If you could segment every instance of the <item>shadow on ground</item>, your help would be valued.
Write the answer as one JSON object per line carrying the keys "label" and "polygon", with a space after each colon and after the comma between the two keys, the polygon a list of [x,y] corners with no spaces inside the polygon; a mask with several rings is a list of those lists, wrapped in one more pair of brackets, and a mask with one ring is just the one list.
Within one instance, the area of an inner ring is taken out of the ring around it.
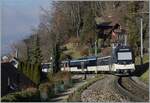
{"label": "shadow on ground", "polygon": [[135,67],[136,69],[133,74],[136,76],[140,76],[144,73],[149,69],[149,62],[146,63],[142,65],[136,65]]}

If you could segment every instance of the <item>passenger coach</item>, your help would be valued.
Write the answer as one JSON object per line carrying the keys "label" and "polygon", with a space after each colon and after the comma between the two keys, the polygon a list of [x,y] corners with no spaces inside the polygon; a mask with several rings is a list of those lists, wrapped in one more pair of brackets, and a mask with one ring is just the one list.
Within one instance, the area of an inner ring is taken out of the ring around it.
{"label": "passenger coach", "polygon": [[133,72],[134,72],[135,68],[134,62],[134,58],[132,49],[127,46],[119,46],[115,47],[112,51],[112,55],[110,56],[101,57],[97,57],[95,56],[82,58],[74,60],[63,61],[62,64],[63,65],[61,69],[63,71],[65,70],[73,72],[84,72],[82,71],[91,72],[107,72],[123,74],[129,74]]}

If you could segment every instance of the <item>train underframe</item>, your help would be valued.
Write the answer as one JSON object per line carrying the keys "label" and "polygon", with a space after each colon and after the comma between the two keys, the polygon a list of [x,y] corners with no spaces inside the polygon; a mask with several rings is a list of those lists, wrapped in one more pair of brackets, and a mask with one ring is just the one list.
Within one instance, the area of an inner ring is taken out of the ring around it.
{"label": "train underframe", "polygon": [[134,71],[134,69],[115,69],[117,70],[113,73],[116,75],[121,76],[129,76],[133,75]]}

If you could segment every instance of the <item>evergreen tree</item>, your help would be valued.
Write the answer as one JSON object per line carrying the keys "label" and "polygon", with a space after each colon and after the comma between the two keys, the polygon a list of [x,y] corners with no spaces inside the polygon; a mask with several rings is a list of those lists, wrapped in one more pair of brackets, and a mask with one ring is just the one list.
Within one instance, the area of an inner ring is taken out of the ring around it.
{"label": "evergreen tree", "polygon": [[32,42],[32,46],[31,46],[29,51],[28,49],[28,53],[29,59],[28,57],[28,62],[30,62],[30,64],[28,64],[27,69],[29,70],[25,70],[25,74],[38,85],[40,82],[41,74],[41,70],[40,66],[42,61],[42,57],[40,47],[40,40],[38,34],[37,34],[33,37]]}
{"label": "evergreen tree", "polygon": [[[31,64],[32,60],[32,49],[30,45],[34,43],[32,43],[33,39],[32,41],[32,36],[29,37],[31,38],[25,39],[23,40],[26,46],[26,51],[27,55],[25,56],[27,56],[25,60],[26,62],[30,62]],[[23,53],[22,55],[24,55]]]}
{"label": "evergreen tree", "polygon": [[31,80],[33,80],[34,74],[34,66],[35,65],[31,64],[30,76]]}
{"label": "evergreen tree", "polygon": [[36,35],[33,42],[32,47],[31,55],[32,53],[31,57],[32,61],[31,59],[32,62],[30,63],[35,64],[37,64],[35,63],[41,64],[42,60],[42,57],[40,47],[40,40],[38,35],[36,33]]}
{"label": "evergreen tree", "polygon": [[27,63],[27,74],[26,74],[31,80],[30,73],[31,70],[30,63]]}
{"label": "evergreen tree", "polygon": [[37,34],[36,43],[36,54],[35,52],[36,62],[34,63],[41,63],[42,61],[42,57],[40,47],[40,40]]}
{"label": "evergreen tree", "polygon": [[18,70],[21,72],[23,72],[23,62],[20,61],[18,66]]}
{"label": "evergreen tree", "polygon": [[32,63],[32,61],[33,55],[32,57],[33,52],[32,54],[33,51],[31,47],[29,47],[31,48],[27,47],[27,61],[25,62],[29,62]]}
{"label": "evergreen tree", "polygon": [[27,74],[27,63],[24,63],[23,70],[23,72],[26,76]]}
{"label": "evergreen tree", "polygon": [[33,76],[34,74],[33,79],[33,81],[38,85],[40,82],[41,76],[40,65],[39,64],[35,64],[34,72]]}
{"label": "evergreen tree", "polygon": [[52,64],[53,72],[56,73],[59,71],[60,71],[60,50],[58,42],[53,48],[52,55]]}

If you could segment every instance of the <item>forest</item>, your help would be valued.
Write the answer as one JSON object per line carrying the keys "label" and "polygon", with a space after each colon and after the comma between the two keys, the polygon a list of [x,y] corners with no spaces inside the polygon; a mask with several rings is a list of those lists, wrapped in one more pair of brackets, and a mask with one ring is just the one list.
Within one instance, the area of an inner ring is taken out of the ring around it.
{"label": "forest", "polygon": [[[121,40],[116,40],[116,35],[126,35],[127,39],[126,44],[133,49],[133,53],[135,57],[135,67],[137,71],[137,74],[144,73],[144,75],[138,77],[141,78],[148,83],[148,74],[149,74],[147,65],[149,60],[147,55],[149,50],[149,1],[54,1],[49,5],[49,9],[45,9],[44,7],[41,7],[41,16],[39,14],[40,22],[37,28],[31,28],[31,32],[30,36],[12,45],[13,52],[17,54],[17,58],[13,58],[18,61],[18,65],[17,69],[24,74],[31,80],[34,82],[35,86],[29,85],[26,90],[18,91],[9,95],[4,96],[1,101],[7,101],[11,102],[18,101],[51,101],[55,97],[63,96],[68,95],[66,101],[80,101],[81,97],[81,93],[91,85],[102,78],[104,81],[97,84],[101,84],[103,87],[98,89],[105,90],[110,90],[119,87],[110,87],[109,88],[110,84],[114,85],[114,81],[112,76],[105,76],[110,78],[105,79],[103,72],[99,75],[98,73],[87,75],[87,67],[84,71],[84,61],[82,69],[85,74],[80,77],[76,78],[74,74],[69,71],[65,71],[65,69],[68,65],[70,71],[69,62],[65,64],[61,63],[66,60],[79,59],[90,56],[95,56],[99,57],[111,55],[112,44],[121,42],[122,44],[125,41]],[[143,50],[144,54],[143,58],[143,65],[140,65],[140,58],[142,60],[140,57],[141,37],[140,38],[141,30],[141,19],[143,26],[142,30],[143,36]],[[110,98],[115,97],[120,98],[119,95],[114,94],[115,92],[109,91],[113,94],[107,96]],[[43,64],[48,64],[48,67],[44,67],[47,69],[47,72],[43,72]],[[58,94],[65,92],[69,93],[68,89],[73,90],[71,94]],[[109,95],[108,91],[99,92],[98,93],[104,94],[104,92]],[[115,31],[118,27],[120,31],[121,30],[120,34]],[[78,87],[77,83],[85,84]],[[64,66],[64,71],[61,71],[61,66]],[[134,85],[130,87],[135,90]],[[97,99],[104,97],[100,95]],[[96,67],[97,70],[97,61],[95,61]],[[88,97],[89,93],[84,97]],[[142,92],[137,92],[138,95]],[[5,81],[8,81],[7,77]],[[138,88],[136,91],[140,91]],[[146,68],[148,70],[145,72]],[[94,88],[97,86],[95,84]],[[142,94],[141,96],[146,96]],[[75,89],[75,87],[79,89]],[[138,98],[138,96],[134,97]],[[120,100],[122,101],[122,97]],[[122,65],[126,66],[125,64]]]}
{"label": "forest", "polygon": [[[48,10],[41,7],[40,23],[38,28],[32,28],[32,32],[31,36],[14,45],[18,51],[18,55],[20,60],[29,62],[32,64],[44,62],[51,62],[51,58],[55,57],[56,58],[60,58],[60,60],[65,60],[69,58],[77,58],[85,56],[94,55],[95,43],[99,47],[97,48],[98,54],[101,53],[101,49],[110,47],[110,45],[105,46],[101,44],[108,44],[111,38],[105,38],[104,34],[100,30],[96,28],[97,23],[100,24],[105,22],[109,25],[113,25],[117,23],[126,31],[127,37],[127,41],[128,45],[134,48],[136,55],[139,55],[140,51],[139,52],[140,44],[140,18],[143,18],[143,32],[144,48],[148,48],[148,24],[149,18],[148,9],[149,11],[148,1],[53,1],[51,5],[52,5]],[[56,52],[61,52],[56,57]]]}

